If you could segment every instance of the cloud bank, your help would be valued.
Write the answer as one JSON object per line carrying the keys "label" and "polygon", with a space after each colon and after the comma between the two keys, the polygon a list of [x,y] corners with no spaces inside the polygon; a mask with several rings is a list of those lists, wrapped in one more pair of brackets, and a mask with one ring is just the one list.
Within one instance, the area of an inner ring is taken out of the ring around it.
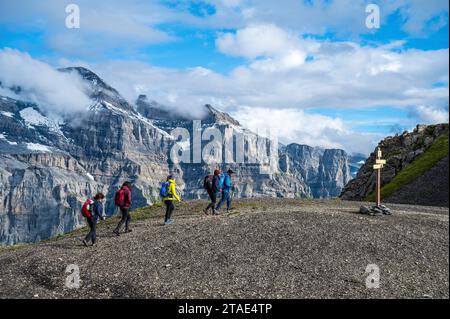
{"label": "cloud bank", "polygon": [[[0,89],[0,94],[19,99],[33,102],[39,105],[44,112],[63,115],[86,110],[90,103],[89,99],[85,93],[85,85],[80,77],[75,74],[59,72],[47,64],[34,59],[25,53],[10,49],[0,50],[0,81],[3,85]],[[10,88],[20,88],[20,93],[15,90],[10,90]]]}

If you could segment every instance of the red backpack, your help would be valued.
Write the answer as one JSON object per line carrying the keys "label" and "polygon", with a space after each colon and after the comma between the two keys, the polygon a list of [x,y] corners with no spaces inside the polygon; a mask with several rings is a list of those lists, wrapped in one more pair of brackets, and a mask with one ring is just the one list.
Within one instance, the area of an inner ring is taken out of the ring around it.
{"label": "red backpack", "polygon": [[92,217],[91,211],[92,209],[92,205],[94,202],[94,201],[90,199],[86,199],[88,200],[83,204],[81,211],[83,217],[90,218]]}
{"label": "red backpack", "polygon": [[115,205],[121,207],[124,205],[125,201],[125,190],[122,188],[115,193]]}

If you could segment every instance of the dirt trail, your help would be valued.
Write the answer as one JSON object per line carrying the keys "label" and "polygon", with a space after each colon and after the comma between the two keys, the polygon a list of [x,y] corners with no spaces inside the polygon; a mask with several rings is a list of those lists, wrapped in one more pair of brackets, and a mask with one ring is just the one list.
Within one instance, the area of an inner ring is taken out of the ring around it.
{"label": "dirt trail", "polygon": [[[162,226],[162,208],[154,207],[137,212],[132,233],[114,237],[111,232],[116,222],[115,218],[99,225],[99,244],[95,247],[84,248],[80,242],[85,230],[77,231],[61,238],[25,247],[0,251],[0,298],[410,298],[449,298],[449,209],[443,208],[392,204],[393,216],[372,217],[358,214],[360,203],[335,200],[321,201],[278,199],[249,199],[237,201],[232,213],[219,216],[204,216],[201,211],[204,202],[186,202],[176,208],[174,225]],[[65,286],[66,266],[76,264],[80,271],[81,284],[79,289],[70,289]],[[376,264],[380,271],[380,289],[366,288],[366,266]]]}

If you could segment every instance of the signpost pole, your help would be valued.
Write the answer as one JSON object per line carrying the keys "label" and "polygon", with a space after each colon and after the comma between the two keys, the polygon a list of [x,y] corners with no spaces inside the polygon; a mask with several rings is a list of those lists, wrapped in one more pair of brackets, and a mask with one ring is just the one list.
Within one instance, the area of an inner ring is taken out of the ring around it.
{"label": "signpost pole", "polygon": [[379,207],[381,204],[381,170],[386,163],[386,162],[387,161],[382,159],[382,152],[380,148],[378,148],[377,153],[375,164],[372,168],[377,171],[377,175],[376,192],[376,205]]}
{"label": "signpost pole", "polygon": [[381,177],[381,169],[380,167],[377,171],[377,206],[380,206],[381,202],[381,193],[380,189]]}

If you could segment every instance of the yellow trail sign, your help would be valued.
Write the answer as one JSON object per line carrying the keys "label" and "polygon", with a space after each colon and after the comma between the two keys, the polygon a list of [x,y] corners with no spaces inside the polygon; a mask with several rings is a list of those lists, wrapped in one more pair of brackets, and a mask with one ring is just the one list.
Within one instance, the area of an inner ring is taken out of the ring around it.
{"label": "yellow trail sign", "polygon": [[382,165],[380,164],[377,164],[373,165],[373,167],[374,171],[376,169],[381,169],[382,167]]}
{"label": "yellow trail sign", "polygon": [[377,159],[376,162],[376,164],[381,164],[382,165],[386,164],[386,160]]}

